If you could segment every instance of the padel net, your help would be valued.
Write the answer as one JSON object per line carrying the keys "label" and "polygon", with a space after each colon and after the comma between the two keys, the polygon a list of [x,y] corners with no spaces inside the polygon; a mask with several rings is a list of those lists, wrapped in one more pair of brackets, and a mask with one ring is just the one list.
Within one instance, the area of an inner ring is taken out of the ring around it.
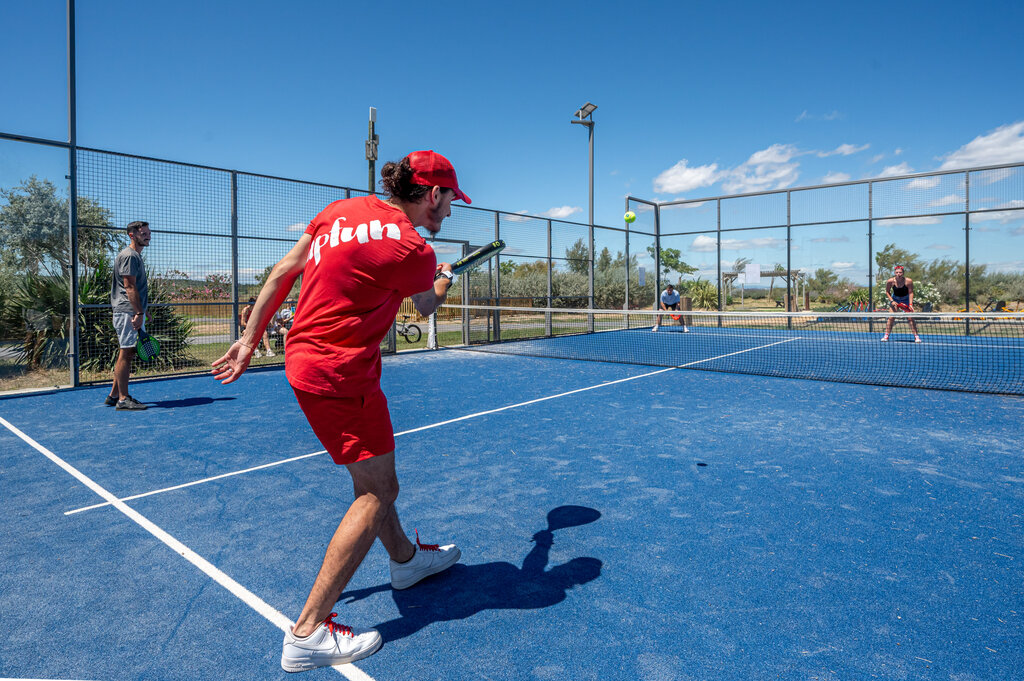
{"label": "padel net", "polygon": [[[1019,395],[1024,394],[1024,315],[973,313],[759,313],[690,311],[616,310],[446,305],[438,313],[438,325],[460,323],[470,330],[467,350],[551,358],[609,362],[850,383]],[[896,320],[888,341],[881,343],[889,318]],[[921,341],[917,343],[908,321],[913,319]]]}

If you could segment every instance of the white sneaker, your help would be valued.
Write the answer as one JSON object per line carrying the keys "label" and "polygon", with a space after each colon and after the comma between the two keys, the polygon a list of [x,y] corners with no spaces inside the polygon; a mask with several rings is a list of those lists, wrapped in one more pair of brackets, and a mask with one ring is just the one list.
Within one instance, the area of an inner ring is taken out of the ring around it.
{"label": "white sneaker", "polygon": [[922,339],[919,336],[915,336],[914,343],[922,343]]}
{"label": "white sneaker", "polygon": [[685,326],[682,327],[682,332],[685,333],[689,333],[689,331],[687,327]]}
{"label": "white sneaker", "polygon": [[267,350],[265,354],[266,354],[267,357],[272,357],[276,356],[276,352],[275,354],[272,350]]}
{"label": "white sneaker", "polygon": [[410,560],[404,563],[398,563],[393,560],[390,561],[391,582],[393,589],[400,590],[407,589],[428,576],[444,571],[456,563],[461,556],[460,550],[453,544],[442,546],[421,544],[417,532],[416,541],[416,552]]}
{"label": "white sneaker", "polygon": [[883,342],[888,342],[889,340],[889,338],[887,334],[880,339],[882,343]]}
{"label": "white sneaker", "polygon": [[349,663],[365,658],[377,651],[383,642],[380,635],[375,629],[361,630],[354,630],[349,627],[334,622],[335,612],[328,617],[313,633],[303,638],[297,637],[290,631],[284,635],[281,665],[286,672],[299,672],[325,666]]}
{"label": "white sneaker", "polygon": [[659,328],[658,326],[654,326],[652,329],[652,332],[656,332],[660,329]]}
{"label": "white sneaker", "polygon": [[253,353],[252,358],[257,359],[261,357],[261,352],[257,349],[255,349]]}

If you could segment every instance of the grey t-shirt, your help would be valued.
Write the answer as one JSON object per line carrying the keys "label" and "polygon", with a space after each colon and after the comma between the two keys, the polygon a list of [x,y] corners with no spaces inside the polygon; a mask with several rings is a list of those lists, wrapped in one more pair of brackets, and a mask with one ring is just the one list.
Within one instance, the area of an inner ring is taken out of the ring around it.
{"label": "grey t-shirt", "polygon": [[143,260],[140,254],[130,247],[125,247],[116,257],[113,270],[111,294],[110,298],[113,312],[134,315],[135,311],[127,296],[123,276],[133,276],[143,312],[148,308],[148,284]]}

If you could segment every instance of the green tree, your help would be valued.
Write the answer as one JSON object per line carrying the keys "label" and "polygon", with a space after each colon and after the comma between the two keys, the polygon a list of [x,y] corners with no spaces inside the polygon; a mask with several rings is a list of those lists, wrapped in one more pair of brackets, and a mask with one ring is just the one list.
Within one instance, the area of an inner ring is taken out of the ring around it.
{"label": "green tree", "polygon": [[[678,272],[681,277],[696,272],[698,268],[691,266],[681,259],[682,254],[679,249],[669,248],[662,248],[660,251],[661,274],[666,278],[672,272]],[[652,259],[656,259],[656,249],[653,245],[646,248]]]}
{"label": "green tree", "polygon": [[[272,270],[275,265],[268,265],[261,274],[256,277],[256,288],[252,295],[257,295],[266,283]],[[208,289],[213,284],[223,284],[230,287],[230,278],[219,275],[207,275],[206,280]],[[301,287],[302,276],[300,275],[295,281],[286,300],[294,301],[298,298]],[[227,288],[228,294],[225,298],[230,298],[230,288]],[[244,298],[240,292],[240,298]],[[502,265],[505,265],[503,260]]]}
{"label": "green tree", "polygon": [[898,264],[904,266],[906,276],[913,278],[920,278],[922,266],[919,255],[898,247],[891,243],[875,254],[877,269],[876,278],[883,282],[893,276],[893,269]]}
{"label": "green tree", "polygon": [[[56,186],[48,180],[41,180],[34,175],[12,189],[0,189],[0,197],[7,202],[0,209],[0,262],[5,269],[24,272],[56,274],[70,269],[70,256],[68,244],[68,200],[58,195]],[[95,266],[97,262],[109,259],[124,240],[122,234],[109,230],[114,227],[110,212],[89,197],[78,197],[78,223],[89,227],[79,228],[79,262],[87,268]]]}
{"label": "green tree", "polygon": [[573,245],[566,249],[565,256],[568,261],[568,267],[570,272],[580,274],[587,274],[589,266],[589,249],[584,240],[580,237]]}

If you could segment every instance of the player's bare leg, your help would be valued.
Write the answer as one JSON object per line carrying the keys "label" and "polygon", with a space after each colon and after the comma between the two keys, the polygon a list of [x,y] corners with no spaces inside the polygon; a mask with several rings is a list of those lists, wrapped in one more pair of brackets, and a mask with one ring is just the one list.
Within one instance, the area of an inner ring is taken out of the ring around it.
{"label": "player's bare leg", "polygon": [[352,477],[357,496],[341,521],[327,548],[323,563],[293,631],[296,636],[303,637],[309,635],[331,613],[331,609],[376,539],[384,520],[398,495],[399,487],[394,466],[394,452],[347,465]]}

